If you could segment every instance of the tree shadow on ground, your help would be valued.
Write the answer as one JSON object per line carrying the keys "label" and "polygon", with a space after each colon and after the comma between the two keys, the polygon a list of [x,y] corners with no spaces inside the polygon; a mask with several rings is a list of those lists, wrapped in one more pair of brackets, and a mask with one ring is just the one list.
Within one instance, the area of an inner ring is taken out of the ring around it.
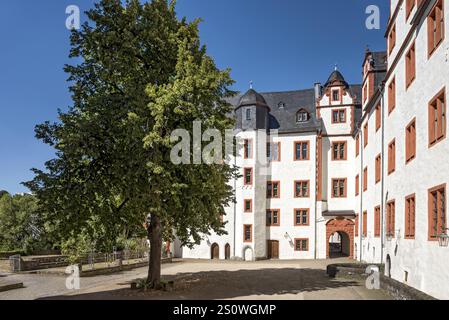
{"label": "tree shadow on ground", "polygon": [[121,289],[68,296],[57,296],[44,299],[57,300],[67,299],[80,300],[143,300],[150,299],[163,300],[168,299],[214,300],[229,299],[250,296],[267,296],[293,294],[299,294],[307,292],[317,292],[332,289],[360,286],[360,282],[345,280],[338,280],[329,278],[323,269],[304,269],[282,268],[277,269],[242,270],[234,271],[215,271],[192,273],[180,273],[176,275],[163,277],[164,280],[174,280],[177,287],[173,292],[145,292],[138,290],[129,290],[129,283],[116,283],[127,287]]}

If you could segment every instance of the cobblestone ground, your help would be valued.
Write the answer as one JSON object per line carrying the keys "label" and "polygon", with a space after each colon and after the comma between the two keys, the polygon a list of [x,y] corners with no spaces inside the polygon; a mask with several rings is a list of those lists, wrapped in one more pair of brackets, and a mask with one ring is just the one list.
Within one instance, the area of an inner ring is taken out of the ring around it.
{"label": "cobblestone ground", "polygon": [[7,299],[94,299],[197,299],[248,299],[259,300],[270,299],[293,300],[377,300],[392,299],[383,291],[366,289],[363,283],[346,280],[330,280],[325,273],[326,264],[348,260],[333,260],[329,261],[265,261],[250,263],[228,261],[224,262],[212,261],[182,261],[163,265],[162,270],[165,279],[177,279],[179,283],[186,282],[185,286],[172,292],[156,293],[133,291],[129,290],[129,281],[139,278],[144,278],[146,274],[146,267],[118,274],[81,279],[81,290],[73,292],[65,289],[65,277],[34,275],[19,275],[7,276],[11,279],[18,278],[23,281],[26,288],[0,293],[0,300]]}

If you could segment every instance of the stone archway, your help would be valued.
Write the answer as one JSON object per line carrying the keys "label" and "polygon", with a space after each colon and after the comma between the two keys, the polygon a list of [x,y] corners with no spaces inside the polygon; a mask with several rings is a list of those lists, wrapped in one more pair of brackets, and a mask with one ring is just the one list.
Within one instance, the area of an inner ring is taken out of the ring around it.
{"label": "stone archway", "polygon": [[211,249],[211,259],[214,260],[218,260],[220,258],[219,255],[220,254],[219,245],[217,243],[213,243],[215,244],[212,244]]}
{"label": "stone archway", "polygon": [[349,252],[347,252],[350,259],[354,259],[354,229],[355,223],[351,220],[342,218],[338,218],[329,221],[326,225],[326,252],[327,258],[330,258],[330,247],[329,240],[333,234],[337,233],[343,235],[342,239],[343,238],[349,238]]}

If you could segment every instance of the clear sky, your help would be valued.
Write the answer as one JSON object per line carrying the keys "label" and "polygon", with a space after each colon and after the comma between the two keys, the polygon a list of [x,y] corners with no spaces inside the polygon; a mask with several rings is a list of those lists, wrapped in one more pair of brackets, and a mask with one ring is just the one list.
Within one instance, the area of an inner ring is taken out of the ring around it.
{"label": "clear sky", "polygon": [[[342,1],[328,0],[319,1],[307,0],[178,0],[177,11],[179,16],[185,16],[190,20],[200,16],[204,21],[200,26],[202,40],[220,68],[231,67],[236,90],[247,91],[251,79],[258,92],[292,90],[312,87],[315,82],[325,82],[336,63],[348,82],[361,83],[361,65],[365,48],[368,44],[372,50],[385,50],[384,33],[389,14],[389,0],[346,0]],[[69,32],[65,27],[67,5],[78,5],[83,12],[92,7],[94,0],[1,0],[0,6],[0,188],[13,193],[28,191],[19,184],[32,178],[31,167],[43,168],[43,164],[52,158],[53,151],[34,137],[34,126],[47,120],[53,121],[57,119],[57,109],[66,110],[71,103],[67,88],[67,76],[62,70],[64,64],[69,62]],[[381,14],[381,30],[369,30],[365,27],[366,7],[373,4],[379,6]]]}

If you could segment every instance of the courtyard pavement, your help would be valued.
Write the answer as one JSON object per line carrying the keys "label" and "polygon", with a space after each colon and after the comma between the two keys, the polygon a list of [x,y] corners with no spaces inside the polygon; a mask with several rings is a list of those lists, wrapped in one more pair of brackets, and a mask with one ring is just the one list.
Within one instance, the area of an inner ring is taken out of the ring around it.
{"label": "courtyard pavement", "polygon": [[66,279],[60,276],[23,274],[19,275],[8,275],[7,279],[23,281],[25,288],[6,292],[0,292],[0,300],[11,299],[32,299],[117,300],[138,299],[142,300],[149,299],[231,300],[235,299],[250,300],[388,300],[392,298],[385,292],[380,290],[369,290],[365,288],[364,283],[349,280],[331,279],[325,273],[326,266],[331,263],[344,262],[351,262],[346,259],[328,260],[272,261],[253,262],[184,260],[162,265],[163,277],[168,280],[175,280],[179,288],[171,292],[146,292],[129,290],[129,282],[139,278],[145,278],[147,269],[142,268],[111,275],[100,276],[89,278],[81,278],[81,290],[77,291],[66,290],[65,283]]}

